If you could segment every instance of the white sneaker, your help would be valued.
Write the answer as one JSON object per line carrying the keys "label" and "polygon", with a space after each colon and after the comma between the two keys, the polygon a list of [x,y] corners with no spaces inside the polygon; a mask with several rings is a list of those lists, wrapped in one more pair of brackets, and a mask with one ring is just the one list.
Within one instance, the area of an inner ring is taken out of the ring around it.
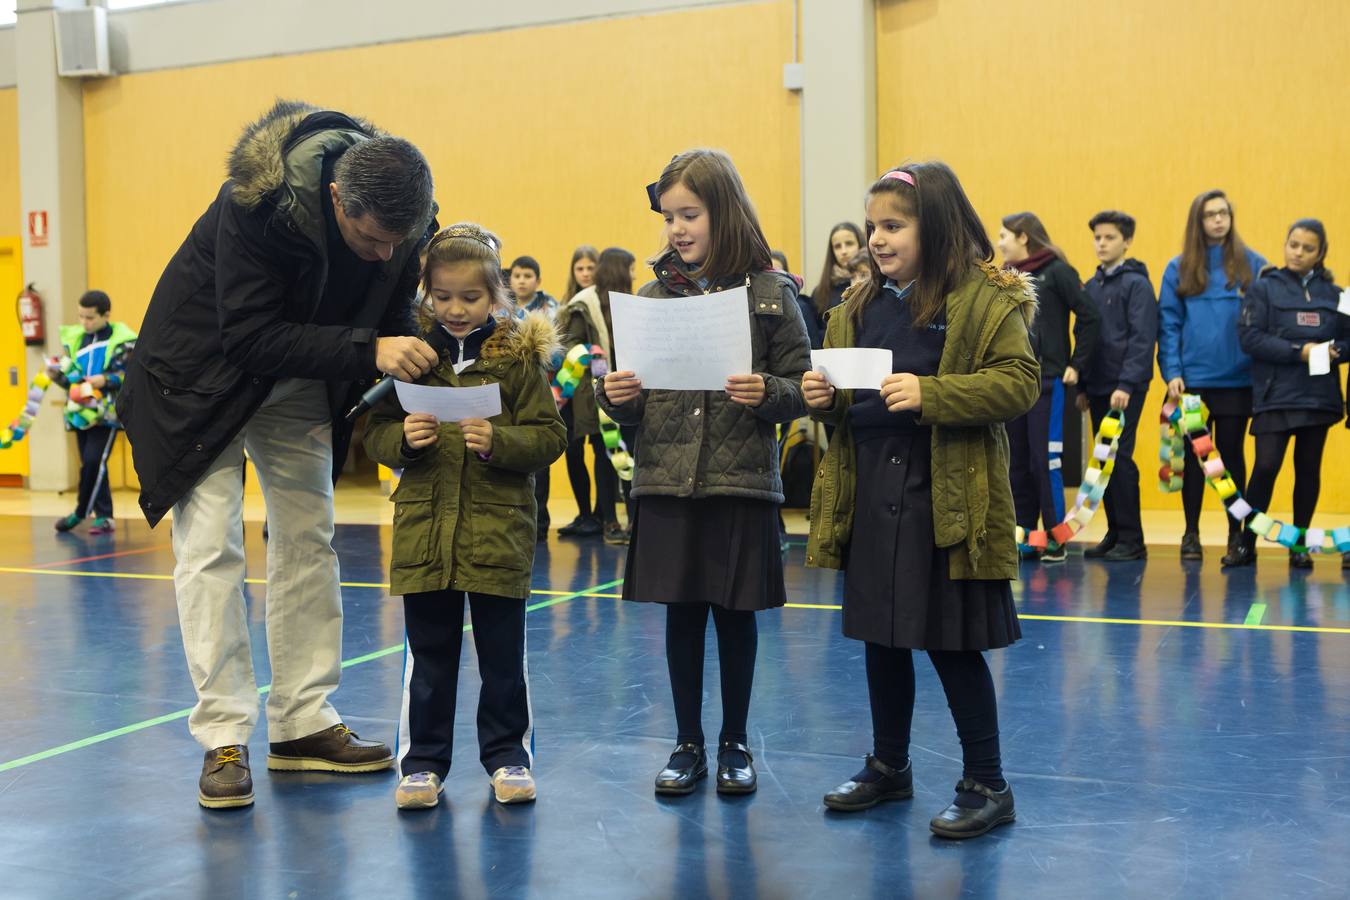
{"label": "white sneaker", "polygon": [[521,766],[500,767],[493,773],[491,781],[496,801],[505,804],[531,802],[536,799],[536,785],[529,770]]}
{"label": "white sneaker", "polygon": [[414,809],[433,808],[438,805],[439,796],[443,789],[443,783],[439,776],[430,772],[418,772],[403,776],[396,789],[396,804],[399,809]]}

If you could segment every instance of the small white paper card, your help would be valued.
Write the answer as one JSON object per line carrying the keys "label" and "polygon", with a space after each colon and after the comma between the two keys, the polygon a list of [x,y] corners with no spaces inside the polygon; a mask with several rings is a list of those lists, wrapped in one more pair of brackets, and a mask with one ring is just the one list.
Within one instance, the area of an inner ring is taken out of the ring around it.
{"label": "small white paper card", "polygon": [[615,371],[632,370],[646,388],[672,390],[723,390],[728,376],[750,374],[752,362],[749,303],[745,286],[696,297],[649,298],[611,292],[610,301],[614,332]]}
{"label": "small white paper card", "polygon": [[468,418],[489,418],[501,413],[500,387],[497,383],[464,387],[452,387],[419,385],[396,381],[395,388],[400,403],[406,412],[431,414],[441,422],[458,422]]}
{"label": "small white paper card", "polygon": [[826,376],[832,386],[836,388],[879,390],[884,379],[893,372],[893,354],[891,350],[872,348],[834,348],[811,351],[812,369]]}
{"label": "small white paper card", "polygon": [[1313,345],[1311,349],[1308,362],[1309,374],[1313,376],[1328,375],[1331,371],[1330,342],[1324,342]]}
{"label": "small white paper card", "polygon": [[1350,315],[1350,287],[1343,289],[1339,297],[1338,312],[1344,315]]}

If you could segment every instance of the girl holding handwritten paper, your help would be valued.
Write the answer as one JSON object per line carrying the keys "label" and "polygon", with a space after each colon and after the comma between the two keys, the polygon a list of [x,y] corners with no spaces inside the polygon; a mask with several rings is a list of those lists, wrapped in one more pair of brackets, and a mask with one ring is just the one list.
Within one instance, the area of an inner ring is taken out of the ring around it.
{"label": "girl holding handwritten paper", "polygon": [[[666,246],[652,262],[656,278],[638,291],[642,297],[668,298],[707,294],[741,286],[747,287],[753,372],[729,377],[722,392],[643,389],[640,371],[614,371],[595,384],[598,402],[618,423],[638,425],[633,497],[635,509],[623,588],[624,599],[667,604],[666,650],[678,731],[674,752],[654,783],[658,794],[689,794],[708,773],[701,717],[705,636],[710,612],[717,632],[723,715],[718,751],[717,792],[738,795],[756,790],[756,776],[748,744],[747,723],[757,645],[756,611],[783,606],[786,600],[778,528],[778,505],[784,500],[774,426],[803,414],[799,377],[809,365],[809,341],[796,299],[796,282],[774,268],[769,247],[737,171],[725,153],[694,149],[675,157],[648,191],[651,208],[664,216]],[[624,347],[615,348],[622,364]]]}
{"label": "girl holding handwritten paper", "polygon": [[404,595],[406,637],[405,682],[399,740],[400,781],[395,794],[399,809],[435,807],[451,762],[458,673],[467,594],[482,684],[478,712],[480,757],[499,803],[531,802],[537,793],[530,771],[532,726],[525,658],[525,614],[535,547],[533,474],[561,456],[567,437],[548,383],[546,370],[559,346],[552,324],[539,312],[517,320],[501,276],[497,236],[466,222],[441,230],[430,243],[422,279],[432,319],[422,323],[425,329],[442,328],[452,337],[450,353],[419,383],[444,387],[498,384],[502,411],[494,417],[443,423],[426,414],[405,415],[392,396],[373,409],[363,442],[369,455],[382,464],[405,470],[395,492],[390,593]]}
{"label": "girl holding handwritten paper", "polygon": [[1040,393],[1039,370],[1027,336],[1036,303],[1027,276],[993,267],[991,242],[952,170],[939,161],[891,169],[872,185],[866,201],[866,231],[872,259],[870,279],[852,288],[828,320],[825,347],[875,347],[893,350],[894,370],[875,390],[836,390],[820,372],[805,373],[803,398],[814,415],[837,426],[813,491],[807,564],[845,570],[843,632],[864,643],[875,747],[860,771],[823,798],[828,808],[853,812],[914,794],[908,750],[916,684],[911,650],[927,651],[942,682],[963,749],[964,770],[952,804],[931,821],[932,831],[947,838],[974,837],[1014,818],[1013,794],[1002,774],[994,684],[981,651],[1008,646],[1021,636],[1010,585],[1019,571],[1004,422],[1028,411]]}
{"label": "girl holding handwritten paper", "polygon": [[[1243,298],[1237,327],[1241,348],[1252,358],[1253,413],[1251,432],[1255,437],[1256,454],[1245,498],[1258,511],[1266,512],[1290,442],[1294,444],[1293,524],[1297,528],[1308,529],[1318,500],[1323,450],[1329,428],[1343,417],[1343,401],[1337,364],[1345,362],[1350,349],[1350,316],[1338,314],[1340,294],[1326,265],[1327,239],[1324,225],[1317,219],[1301,219],[1290,227],[1284,248],[1285,267],[1262,270]],[[1243,530],[1240,563],[1255,563],[1255,533]],[[1314,565],[1307,551],[1290,548],[1290,566],[1308,570]],[[1315,375],[1310,360],[1324,343],[1324,364]]]}

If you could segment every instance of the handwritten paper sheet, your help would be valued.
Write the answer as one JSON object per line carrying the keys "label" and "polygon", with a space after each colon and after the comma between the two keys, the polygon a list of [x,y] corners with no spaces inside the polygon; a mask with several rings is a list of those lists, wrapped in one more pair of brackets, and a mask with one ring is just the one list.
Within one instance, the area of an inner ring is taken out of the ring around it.
{"label": "handwritten paper sheet", "polygon": [[826,376],[832,386],[838,388],[879,390],[885,377],[893,373],[893,354],[891,350],[872,348],[835,348],[811,351],[812,368]]}
{"label": "handwritten paper sheet", "polygon": [[497,383],[464,387],[451,387],[419,385],[396,381],[395,387],[400,404],[408,413],[424,413],[434,415],[440,422],[458,422],[468,418],[489,418],[501,412],[500,388]]}
{"label": "handwritten paper sheet", "polygon": [[752,357],[749,307],[746,287],[741,287],[698,297],[648,298],[616,293],[609,294],[614,330],[615,370],[633,370],[645,388],[673,390],[722,390],[729,375],[750,374]]}

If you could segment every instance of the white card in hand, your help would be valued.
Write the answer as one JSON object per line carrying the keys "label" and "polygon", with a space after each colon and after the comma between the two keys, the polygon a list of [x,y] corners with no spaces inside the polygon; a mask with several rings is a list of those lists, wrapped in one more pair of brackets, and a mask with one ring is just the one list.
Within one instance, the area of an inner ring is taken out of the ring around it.
{"label": "white card in hand", "polygon": [[406,412],[434,415],[441,422],[458,422],[468,418],[486,419],[501,413],[500,387],[497,383],[464,387],[451,387],[419,385],[396,381],[395,387],[400,404]]}
{"label": "white card in hand", "polygon": [[1339,297],[1338,312],[1344,315],[1350,315],[1350,287],[1343,289]]}
{"label": "white card in hand", "polygon": [[1313,376],[1327,375],[1331,372],[1330,341],[1313,345],[1311,349],[1308,362],[1309,374]]}
{"label": "white card in hand", "polygon": [[835,348],[811,351],[812,369],[825,375],[834,388],[879,390],[882,382],[893,370],[893,354],[891,350],[872,348]]}

